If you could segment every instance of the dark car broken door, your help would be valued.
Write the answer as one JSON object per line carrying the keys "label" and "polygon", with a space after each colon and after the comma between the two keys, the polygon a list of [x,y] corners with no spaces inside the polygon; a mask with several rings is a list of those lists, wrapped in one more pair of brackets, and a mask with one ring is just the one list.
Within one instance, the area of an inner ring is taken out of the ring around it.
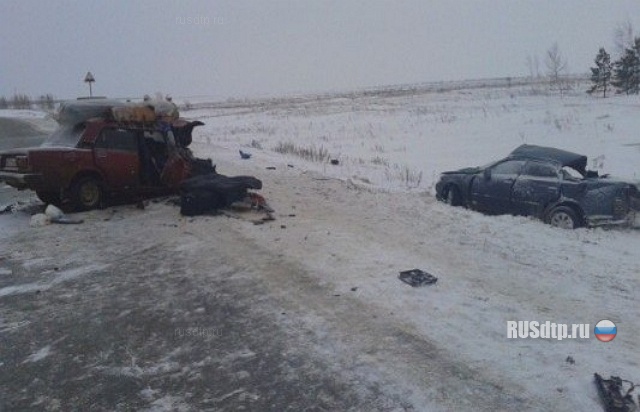
{"label": "dark car broken door", "polygon": [[522,174],[517,178],[513,187],[513,197],[514,209],[513,214],[530,215],[542,217],[545,207],[552,202],[558,199],[560,195],[560,182],[559,167],[551,163],[538,161],[528,161],[525,166]]}
{"label": "dark car broken door", "polygon": [[95,142],[94,151],[96,164],[101,171],[107,182],[109,187],[115,190],[124,190],[137,187],[139,185],[140,163],[138,151],[138,135],[136,131],[123,129],[105,128],[101,132]]}
{"label": "dark car broken door", "polygon": [[482,212],[500,214],[507,213],[511,213],[513,207],[512,202],[512,189],[515,182],[521,172],[524,165],[525,161],[521,160],[507,160],[493,166],[489,169],[475,178],[472,185],[472,203],[474,208]]}

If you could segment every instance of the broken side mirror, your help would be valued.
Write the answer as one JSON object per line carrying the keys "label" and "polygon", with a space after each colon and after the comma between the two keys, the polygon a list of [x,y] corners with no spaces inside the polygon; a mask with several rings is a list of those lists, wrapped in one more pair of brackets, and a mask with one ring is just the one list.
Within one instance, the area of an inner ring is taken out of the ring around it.
{"label": "broken side mirror", "polygon": [[484,170],[483,175],[485,180],[490,180],[491,178],[491,169],[488,168]]}

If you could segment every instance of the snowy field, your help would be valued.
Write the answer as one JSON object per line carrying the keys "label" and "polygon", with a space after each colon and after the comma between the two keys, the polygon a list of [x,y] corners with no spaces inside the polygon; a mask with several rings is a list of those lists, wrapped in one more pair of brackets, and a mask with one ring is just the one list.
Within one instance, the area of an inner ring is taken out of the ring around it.
{"label": "snowy field", "polygon": [[[38,246],[62,237],[76,260],[116,266],[124,245],[142,242],[142,251],[157,250],[156,260],[189,253],[194,260],[185,266],[206,280],[218,269],[207,269],[210,260],[241,269],[228,278],[264,286],[264,296],[277,302],[273,310],[279,327],[304,338],[304,352],[329,364],[323,371],[403,400],[402,407],[373,407],[366,410],[535,410],[583,411],[600,410],[592,373],[640,381],[640,306],[640,231],[627,229],[557,229],[532,219],[508,216],[490,217],[435,201],[433,188],[441,171],[482,164],[501,158],[522,143],[551,146],[586,154],[592,169],[631,179],[640,179],[640,101],[637,96],[600,99],[578,92],[564,96],[536,94],[526,86],[509,88],[482,88],[423,92],[406,90],[215,103],[199,102],[182,116],[202,120],[206,125],[195,130],[192,148],[198,157],[211,157],[221,174],[253,174],[265,183],[261,192],[276,211],[276,221],[260,225],[222,218],[179,219],[176,207],[153,203],[143,212],[133,207],[83,213],[85,224],[77,230],[55,226],[29,230],[28,218],[16,214],[0,216],[6,246],[3,257],[25,268],[66,258]],[[507,339],[507,320],[590,324],[590,340]],[[413,289],[397,279],[398,270],[424,268],[440,278],[435,285]],[[604,344],[593,337],[593,325],[603,318],[618,324],[618,336]],[[62,356],[53,338],[40,340],[28,358]],[[2,284],[0,302],[30,289],[32,283]],[[131,288],[151,283],[156,274],[131,272],[127,278]],[[99,253],[78,247],[94,241],[93,233],[101,233]],[[65,284],[54,279],[39,279],[54,290]],[[95,375],[114,362],[95,360]],[[26,320],[5,310],[0,315],[21,323]],[[149,368],[162,368],[149,359],[137,358]],[[241,160],[238,151],[251,152],[251,160]],[[84,278],[101,283],[101,277],[87,273]],[[158,301],[161,312],[172,310]],[[259,355],[261,347],[246,347]]]}
{"label": "snowy field", "polygon": [[54,131],[58,124],[54,121],[51,113],[46,112],[39,110],[13,109],[4,109],[0,111],[0,118],[18,119],[28,124],[41,133],[50,133]]}
{"label": "snowy field", "polygon": [[[303,261],[317,271],[319,277],[343,293],[354,285],[369,284],[359,289],[358,298],[383,307],[415,326],[422,335],[501,380],[515,382],[526,391],[555,402],[559,410],[593,410],[598,399],[592,382],[593,372],[639,380],[640,355],[636,348],[640,335],[640,232],[625,230],[560,230],[526,218],[506,216],[492,217],[443,205],[433,201],[434,185],[441,171],[484,164],[503,157],[522,143],[557,147],[589,156],[588,168],[634,180],[640,179],[640,100],[636,97],[594,98],[580,91],[563,96],[532,93],[528,86],[516,88],[487,88],[419,93],[388,93],[289,100],[285,99],[217,105],[182,113],[207,123],[196,135],[195,152],[241,166],[237,172],[265,175],[264,167],[277,166],[277,173],[309,172],[343,181],[353,190],[372,193],[354,208],[339,205],[347,200],[335,194],[330,196],[336,216],[343,213],[349,217],[316,221],[311,232],[291,233],[273,248],[293,256],[304,253]],[[599,343],[593,336],[585,341],[506,340],[506,320],[534,320],[595,325],[600,319],[611,319],[619,325],[619,335],[613,343]],[[390,287],[387,273],[416,266],[442,275],[436,290],[412,290]],[[327,152],[322,161],[305,160],[297,154],[280,154],[277,149],[288,144],[315,154]],[[315,238],[316,248],[300,249],[299,240]],[[238,149],[252,153],[251,160],[239,161]],[[337,233],[338,238],[320,239],[323,231]],[[367,234],[371,231],[384,233],[381,238]],[[277,195],[269,199],[279,210]],[[340,165],[331,165],[328,159],[339,159]],[[338,267],[337,271],[326,270],[327,264]],[[575,359],[575,364],[566,363],[567,356]]]}

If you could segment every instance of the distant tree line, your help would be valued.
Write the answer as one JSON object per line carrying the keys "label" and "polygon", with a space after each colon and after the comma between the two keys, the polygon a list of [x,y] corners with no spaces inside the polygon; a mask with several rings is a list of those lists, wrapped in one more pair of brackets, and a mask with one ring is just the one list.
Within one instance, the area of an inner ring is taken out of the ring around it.
{"label": "distant tree line", "polygon": [[11,98],[7,98],[4,96],[0,96],[0,109],[30,109],[35,106],[44,110],[53,110],[55,107],[55,100],[52,94],[41,95],[38,99],[32,100],[28,95],[15,93]]}
{"label": "distant tree line", "polygon": [[591,77],[592,87],[586,91],[590,94],[598,92],[602,92],[602,96],[606,98],[608,91],[614,90],[619,94],[623,93],[628,95],[640,93],[640,37],[634,37],[631,25],[628,23],[623,27],[619,27],[616,32],[616,47],[620,53],[618,60],[612,61],[611,56],[602,46],[595,57],[595,67],[591,67]]}

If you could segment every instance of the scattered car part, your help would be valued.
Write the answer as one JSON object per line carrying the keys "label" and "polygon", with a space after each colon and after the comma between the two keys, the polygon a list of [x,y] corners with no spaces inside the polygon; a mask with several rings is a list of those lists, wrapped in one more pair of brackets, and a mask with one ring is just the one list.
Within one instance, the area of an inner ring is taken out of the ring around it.
{"label": "scattered car part", "polygon": [[53,218],[51,219],[51,223],[62,224],[80,224],[84,223],[84,219],[77,219],[69,217],[67,215],[57,218]]}
{"label": "scattered car part", "polygon": [[251,176],[238,176],[230,177],[216,173],[211,173],[206,175],[196,176],[186,180],[182,184],[180,189],[181,193],[181,215],[191,216],[205,214],[220,209],[231,206],[234,202],[243,201],[248,195],[248,189],[253,189],[258,190],[262,188],[262,182],[256,178]]}
{"label": "scattered car part", "polygon": [[[620,377],[612,376],[608,379],[603,379],[598,373],[594,373],[595,382],[597,386],[599,394],[606,412],[630,412],[637,411],[638,406],[634,401],[631,394],[635,387],[635,386],[632,382],[621,379]],[[623,395],[623,383],[629,384],[630,388]],[[640,399],[638,401],[640,404]]]}
{"label": "scattered car part", "polygon": [[417,287],[432,284],[437,282],[438,278],[431,274],[423,271],[419,269],[411,269],[413,270],[402,271],[399,275],[399,279],[413,287]]}

